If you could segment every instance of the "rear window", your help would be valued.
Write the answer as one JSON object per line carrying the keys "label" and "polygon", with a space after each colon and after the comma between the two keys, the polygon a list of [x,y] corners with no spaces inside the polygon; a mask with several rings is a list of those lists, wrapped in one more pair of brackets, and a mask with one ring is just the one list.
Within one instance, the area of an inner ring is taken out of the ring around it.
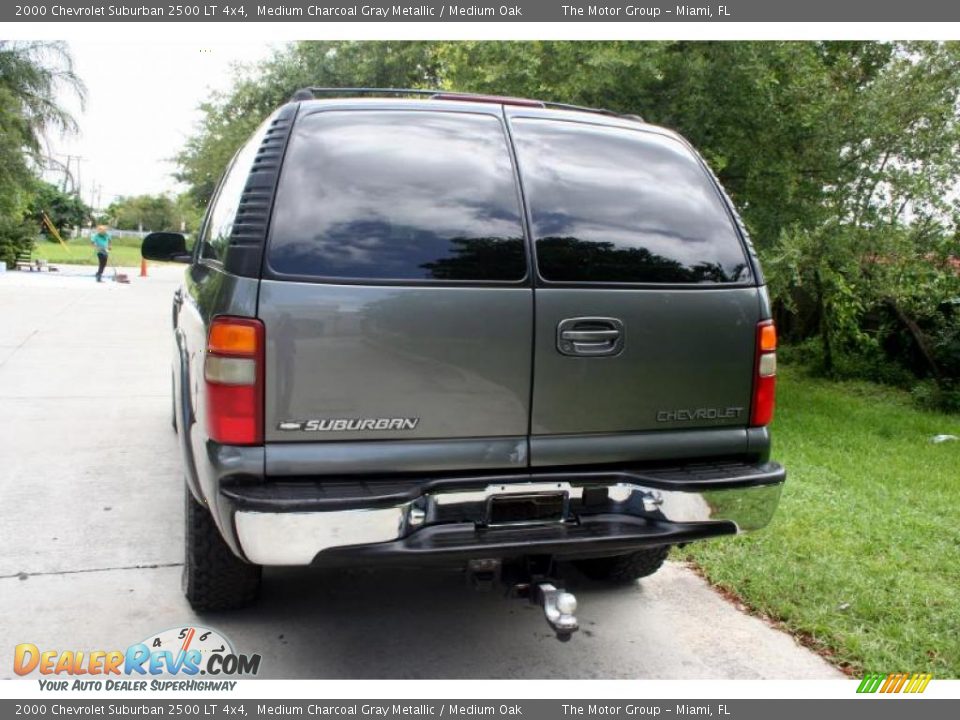
{"label": "rear window", "polygon": [[727,283],[747,281],[751,276],[742,243],[709,175],[690,151],[678,141],[652,133],[551,120],[514,119],[512,125],[524,190],[530,208],[539,272],[544,279],[561,282],[678,283]]}
{"label": "rear window", "polygon": [[475,114],[411,111],[327,111],[302,117],[296,125],[287,150],[274,208],[268,262],[272,270],[283,274],[344,279],[492,281],[518,281],[527,275],[518,195],[503,126],[497,117]]}

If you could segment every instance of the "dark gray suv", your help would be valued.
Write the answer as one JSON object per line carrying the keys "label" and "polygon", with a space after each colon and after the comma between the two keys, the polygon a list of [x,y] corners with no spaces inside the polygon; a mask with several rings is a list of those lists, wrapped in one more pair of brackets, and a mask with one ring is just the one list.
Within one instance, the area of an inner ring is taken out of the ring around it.
{"label": "dark gray suv", "polygon": [[196,609],[224,609],[253,601],[264,565],[363,564],[381,561],[460,563],[481,581],[503,574],[526,581],[558,630],[575,628],[572,597],[556,590],[554,560],[570,560],[590,577],[625,581],[650,574],[662,564],[670,546],[763,527],[774,512],[786,473],[769,459],[777,341],[762,275],[748,238],[728,198],[697,153],[678,135],[630,116],[523,99],[383,90],[341,98],[317,88],[300,92],[271,116],[233,158],[213,198],[191,255],[179,234],[155,234],[144,241],[145,258],[190,262],[173,308],[173,402],[187,482],[185,594]]}

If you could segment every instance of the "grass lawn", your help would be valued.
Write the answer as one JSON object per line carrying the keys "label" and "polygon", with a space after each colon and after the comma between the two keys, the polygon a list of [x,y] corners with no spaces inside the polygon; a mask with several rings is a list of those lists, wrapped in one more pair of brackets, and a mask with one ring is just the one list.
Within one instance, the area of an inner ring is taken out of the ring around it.
{"label": "grass lawn", "polygon": [[[90,265],[97,266],[97,260],[93,247],[87,237],[68,240],[65,248],[57,242],[51,242],[42,238],[35,241],[34,252],[34,257],[45,259],[51,263]],[[140,251],[141,239],[134,237],[120,237],[113,239],[108,266],[113,265],[131,267],[139,267],[141,259]]]}
{"label": "grass lawn", "polygon": [[774,423],[774,458],[783,463],[789,473],[778,512],[769,528],[750,535],[690,546],[685,553],[713,583],[739,597],[746,605],[770,617],[854,672],[928,671],[939,677],[960,678],[960,441],[931,444],[930,437],[942,433],[960,435],[960,417],[916,410],[905,393],[869,383],[835,383],[809,377],[791,366],[780,371],[777,414]]}

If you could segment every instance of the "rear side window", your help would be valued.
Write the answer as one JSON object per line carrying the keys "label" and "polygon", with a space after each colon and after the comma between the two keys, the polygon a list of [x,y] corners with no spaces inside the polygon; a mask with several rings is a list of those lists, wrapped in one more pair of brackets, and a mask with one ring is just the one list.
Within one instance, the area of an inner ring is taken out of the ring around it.
{"label": "rear side window", "polygon": [[545,280],[561,282],[666,283],[720,283],[743,282],[750,278],[749,266],[739,237],[712,181],[695,156],[682,143],[653,133],[551,120],[514,119],[512,125],[524,190],[530,208],[539,272]]}
{"label": "rear side window", "polygon": [[269,120],[263,123],[243,147],[238,151],[221,182],[217,193],[212,202],[208,220],[204,228],[201,239],[200,258],[224,263],[231,234],[245,186],[258,150],[268,127]]}
{"label": "rear side window", "polygon": [[290,275],[345,279],[400,280],[513,281],[524,279],[526,270],[519,200],[504,130],[498,117],[475,114],[410,111],[328,111],[305,116],[298,121],[288,147],[274,205],[268,260],[271,270]]}

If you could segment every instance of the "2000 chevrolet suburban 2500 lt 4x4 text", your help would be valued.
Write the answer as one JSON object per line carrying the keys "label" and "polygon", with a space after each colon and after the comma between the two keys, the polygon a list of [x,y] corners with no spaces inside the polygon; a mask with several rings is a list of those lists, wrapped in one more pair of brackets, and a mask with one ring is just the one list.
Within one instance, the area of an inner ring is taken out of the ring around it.
{"label": "2000 chevrolet suburban 2500 lt 4x4 text", "polygon": [[769,456],[777,342],[761,270],[735,209],[706,165],[683,138],[631,116],[523,99],[406,91],[336,92],[315,89],[301,91],[269,117],[232,159],[211,201],[192,254],[178,233],[153,234],[144,241],[145,258],[189,262],[173,308],[173,411],[187,478],[185,593],[195,609],[239,608],[255,599],[263,565],[452,561],[484,580],[521,566],[530,590],[561,637],[576,629],[575,600],[550,581],[553,560],[570,560],[591,577],[621,580],[647,576],[662,564],[671,545],[763,527],[774,512],[786,474]]}

